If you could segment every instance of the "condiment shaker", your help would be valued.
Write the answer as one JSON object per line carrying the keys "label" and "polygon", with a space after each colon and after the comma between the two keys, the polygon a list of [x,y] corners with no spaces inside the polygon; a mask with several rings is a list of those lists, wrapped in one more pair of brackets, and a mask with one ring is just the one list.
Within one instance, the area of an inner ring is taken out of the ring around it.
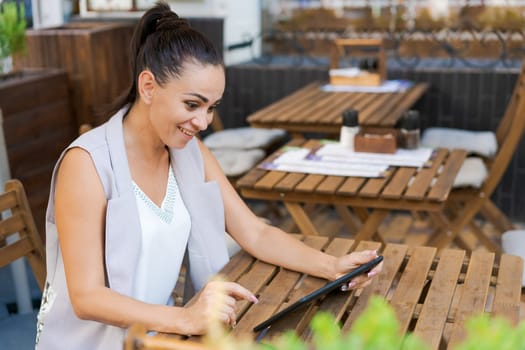
{"label": "condiment shaker", "polygon": [[420,139],[420,121],[419,112],[415,110],[408,110],[405,114],[402,120],[401,125],[401,133],[402,147],[408,149],[416,149],[419,147]]}
{"label": "condiment shaker", "polygon": [[343,146],[348,148],[352,150],[354,149],[354,139],[355,135],[359,132],[358,117],[358,111],[354,109],[348,109],[342,112],[342,125],[340,133],[340,142]]}

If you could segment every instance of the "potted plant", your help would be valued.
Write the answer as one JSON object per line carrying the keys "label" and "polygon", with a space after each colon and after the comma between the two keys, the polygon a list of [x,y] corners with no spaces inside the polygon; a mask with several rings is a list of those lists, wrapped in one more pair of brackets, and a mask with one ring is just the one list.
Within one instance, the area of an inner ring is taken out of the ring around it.
{"label": "potted plant", "polygon": [[25,37],[26,22],[25,17],[25,9],[24,5],[13,1],[9,1],[0,4],[0,73],[9,73],[12,69],[12,55],[24,51],[26,42]]}

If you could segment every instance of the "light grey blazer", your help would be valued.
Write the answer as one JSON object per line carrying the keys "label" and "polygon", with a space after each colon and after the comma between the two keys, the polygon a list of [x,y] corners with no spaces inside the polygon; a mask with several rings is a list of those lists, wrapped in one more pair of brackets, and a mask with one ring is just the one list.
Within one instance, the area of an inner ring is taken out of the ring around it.
{"label": "light grey blazer", "polygon": [[[141,246],[141,230],[136,202],[124,144],[122,121],[127,109],[122,109],[106,123],[79,137],[64,151],[58,161],[53,174],[46,218],[47,281],[42,300],[38,323],[37,350],[92,350],[121,349],[125,333],[123,329],[92,321],[80,320],[74,313],[69,299],[61,253],[55,224],[54,207],[55,177],[58,166],[67,149],[78,147],[85,149],[91,155],[105,192],[107,201],[105,232],[105,265],[108,287],[124,295],[132,296],[135,279],[136,266]],[[184,149],[170,149],[171,163],[179,186],[180,192],[191,218],[191,229],[187,247],[190,273],[194,288],[198,290],[227,263],[228,259],[225,237],[224,209],[219,187],[216,182],[205,182],[203,160],[196,140],[192,140]]]}

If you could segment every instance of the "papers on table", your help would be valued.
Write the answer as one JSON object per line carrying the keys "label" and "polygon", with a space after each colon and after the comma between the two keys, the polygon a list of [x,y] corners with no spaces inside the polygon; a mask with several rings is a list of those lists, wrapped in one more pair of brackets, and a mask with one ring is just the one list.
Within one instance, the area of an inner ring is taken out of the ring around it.
{"label": "papers on table", "polygon": [[268,170],[273,170],[304,173],[343,176],[372,177],[384,177],[391,166],[419,167],[428,166],[434,150],[427,148],[421,148],[414,150],[408,150],[400,149],[394,154],[382,154],[376,153],[354,152],[344,147],[339,143],[326,143],[320,148],[316,150],[298,147],[287,147],[283,149],[283,153],[271,162],[262,163],[261,167]]}
{"label": "papers on table", "polygon": [[403,92],[413,86],[413,82],[404,80],[388,80],[377,86],[344,85],[337,85],[325,84],[320,87],[322,91],[329,92],[355,92],[378,93],[384,93]]}

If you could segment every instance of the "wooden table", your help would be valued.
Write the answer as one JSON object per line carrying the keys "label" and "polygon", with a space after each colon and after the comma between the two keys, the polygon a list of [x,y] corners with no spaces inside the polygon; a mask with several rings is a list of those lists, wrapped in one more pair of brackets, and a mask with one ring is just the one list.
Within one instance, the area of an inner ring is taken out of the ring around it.
{"label": "wooden table", "polygon": [[[322,300],[288,315],[274,324],[264,338],[264,342],[286,330],[293,329],[304,339],[309,339],[310,331],[308,325],[315,312],[322,310],[333,314],[342,324],[343,331],[348,331],[355,320],[363,311],[372,295],[383,296],[394,309],[399,320],[402,332],[413,332],[422,339],[433,349],[450,347],[461,341],[465,335],[464,321],[471,316],[484,312],[505,317],[514,325],[518,324],[521,292],[522,258],[503,254],[498,260],[493,253],[476,251],[468,259],[464,250],[444,249],[438,258],[436,248],[423,246],[413,247],[397,244],[388,244],[381,250],[379,242],[361,241],[356,249],[378,249],[385,258],[382,271],[369,286],[357,292],[334,292]],[[260,303],[239,302],[237,326],[231,332],[236,336],[255,339],[257,335],[252,331],[253,327],[296,300],[325,284],[325,280],[290,271],[257,260],[241,250],[223,269],[221,273],[227,280],[236,281],[257,294]],[[348,253],[354,245],[354,240],[338,237],[332,238],[317,236],[296,236],[315,249],[323,249],[330,254],[338,256]],[[159,334],[156,339],[162,342],[173,336]]]}
{"label": "wooden table", "polygon": [[[334,205],[344,222],[352,229],[357,229],[355,222],[347,209],[351,207],[363,223],[355,237],[356,241],[370,239],[377,234],[377,229],[383,220],[391,210],[408,210],[440,213],[451,190],[455,178],[466,156],[466,151],[439,149],[430,167],[418,169],[411,167],[395,167],[383,178],[374,178],[331,176],[278,171],[255,168],[238,180],[237,185],[243,197],[255,199],[282,201],[302,233],[309,235],[320,235],[305,209],[305,204],[323,204]],[[319,140],[294,139],[288,145],[300,146],[313,148],[319,145]],[[268,158],[276,157],[279,150]]]}
{"label": "wooden table", "polygon": [[427,83],[418,83],[403,92],[385,93],[341,92],[324,92],[320,90],[321,82],[314,82],[296,91],[290,95],[248,116],[247,119],[251,126],[265,128],[281,128],[286,130],[294,136],[298,136],[310,132],[330,134],[334,135],[339,133],[342,120],[342,112],[350,107],[359,110],[359,123],[366,126],[393,127],[402,115],[416,103],[429,87]]}

